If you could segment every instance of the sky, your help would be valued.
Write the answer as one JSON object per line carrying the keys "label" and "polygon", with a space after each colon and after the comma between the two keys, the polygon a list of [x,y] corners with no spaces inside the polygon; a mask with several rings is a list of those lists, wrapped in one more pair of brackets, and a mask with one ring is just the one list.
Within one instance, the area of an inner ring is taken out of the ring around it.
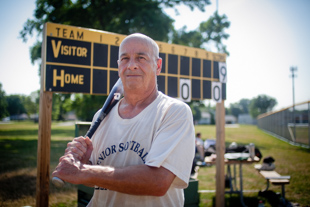
{"label": "sky", "polygon": [[[273,110],[278,110],[291,106],[293,101],[292,81],[290,67],[297,67],[295,82],[295,103],[310,101],[310,68],[309,64],[310,44],[310,29],[309,25],[310,19],[310,0],[305,0],[218,0],[218,11],[220,15],[225,14],[231,23],[230,27],[226,31],[230,36],[224,43],[230,53],[226,60],[227,66],[227,98],[224,103],[227,108],[232,103],[236,103],[244,98],[251,99],[263,94],[276,99],[278,103]],[[6,95],[17,94],[29,95],[40,88],[40,83],[38,73],[39,64],[31,65],[29,49],[35,42],[38,37],[34,36],[25,43],[19,38],[19,33],[27,19],[33,19],[33,14],[35,7],[35,0],[12,0],[8,1],[0,0],[1,4],[0,11],[0,25],[2,29],[0,36],[0,82]],[[175,13],[174,9],[165,9],[165,12],[175,20],[174,26],[177,30],[187,25],[187,31],[196,30],[201,22],[207,20],[216,10],[216,0],[211,0],[211,5],[207,6],[205,12],[200,12],[197,8],[193,11],[184,6],[177,7],[179,15]],[[215,52],[210,46],[209,51]],[[210,101],[212,106],[216,102]]]}

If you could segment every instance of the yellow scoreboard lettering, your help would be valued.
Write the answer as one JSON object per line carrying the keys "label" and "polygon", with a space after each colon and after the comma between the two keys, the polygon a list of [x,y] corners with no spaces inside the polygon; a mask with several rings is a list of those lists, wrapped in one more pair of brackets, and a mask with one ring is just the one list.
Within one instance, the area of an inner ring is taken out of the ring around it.
{"label": "yellow scoreboard lettering", "polygon": [[61,73],[58,77],[57,73],[57,69],[54,69],[53,72],[53,87],[57,87],[57,81],[60,81],[60,87],[64,87],[66,82],[66,84],[76,84],[83,85],[84,83],[84,75],[82,74],[73,74],[65,73],[65,71],[64,70],[60,70],[60,74]]}
{"label": "yellow scoreboard lettering", "polygon": [[61,36],[65,38],[76,39],[74,38],[81,40],[83,40],[84,33],[83,31],[73,30],[69,29],[69,30],[66,28],[57,27],[55,28],[57,32],[57,36]]}
{"label": "yellow scoreboard lettering", "polygon": [[[43,43],[44,53],[44,75],[45,79],[44,90],[56,92],[96,94],[101,95],[107,95],[118,78],[118,65],[117,65],[119,45],[126,36],[124,35],[98,30],[51,23],[46,23],[44,29],[44,39]],[[222,99],[226,99],[226,54],[209,52],[203,49],[156,41],[159,47],[160,56],[163,60],[162,71],[158,78],[158,89],[167,95],[187,101],[194,100],[211,99],[215,96],[218,101],[220,95]],[[218,89],[216,95],[213,91],[211,84],[217,82],[217,87],[220,83],[220,92]]]}
{"label": "yellow scoreboard lettering", "polygon": [[58,55],[60,51],[62,55],[69,55],[81,57],[87,57],[87,48],[81,47],[72,46],[66,45],[62,45],[62,41],[59,40],[56,45],[56,41],[55,40],[51,40],[52,47],[53,51],[53,54],[55,58],[58,58]]}

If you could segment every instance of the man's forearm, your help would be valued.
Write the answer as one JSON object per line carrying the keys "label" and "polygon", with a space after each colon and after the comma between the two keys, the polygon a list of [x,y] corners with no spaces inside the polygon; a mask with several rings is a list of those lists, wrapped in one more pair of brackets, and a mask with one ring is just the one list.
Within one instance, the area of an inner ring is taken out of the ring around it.
{"label": "man's forearm", "polygon": [[84,165],[81,170],[80,177],[81,184],[89,186],[96,186],[123,193],[135,195],[144,195],[161,196],[165,194],[169,188],[175,177],[175,175],[168,170],[162,167],[158,168],[145,165],[130,166],[122,168],[115,168],[106,166],[90,165]]}

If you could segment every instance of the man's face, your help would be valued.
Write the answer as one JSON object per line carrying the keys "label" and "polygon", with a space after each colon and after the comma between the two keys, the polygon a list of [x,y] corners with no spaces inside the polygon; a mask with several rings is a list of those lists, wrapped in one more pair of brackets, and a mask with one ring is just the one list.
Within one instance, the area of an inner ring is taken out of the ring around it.
{"label": "man's face", "polygon": [[125,89],[129,90],[133,90],[137,92],[142,91],[154,90],[154,87],[156,87],[156,76],[160,74],[161,68],[161,59],[157,59],[154,54],[152,44],[145,39],[138,37],[132,37],[126,40],[122,44],[119,52],[120,56],[118,62],[118,69],[119,75],[122,80]]}

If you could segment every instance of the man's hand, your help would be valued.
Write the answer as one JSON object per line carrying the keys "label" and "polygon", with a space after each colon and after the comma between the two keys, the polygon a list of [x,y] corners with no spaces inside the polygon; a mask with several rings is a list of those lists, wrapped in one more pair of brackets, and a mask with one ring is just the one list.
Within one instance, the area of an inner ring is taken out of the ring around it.
{"label": "man's hand", "polygon": [[82,137],[78,137],[78,138],[73,139],[73,141],[68,143],[65,152],[64,156],[63,156],[59,159],[59,163],[52,175],[54,177],[58,177],[65,181],[75,184],[79,184],[79,175],[80,171],[83,167],[84,164],[88,164],[90,156],[92,152],[93,148],[91,140],[87,137],[86,138]]}
{"label": "man's hand", "polygon": [[74,138],[73,141],[68,143],[65,151],[65,155],[70,154],[71,154],[83,164],[88,164],[89,159],[91,155],[93,148],[91,140],[87,137],[85,138],[81,136],[81,137]]}

